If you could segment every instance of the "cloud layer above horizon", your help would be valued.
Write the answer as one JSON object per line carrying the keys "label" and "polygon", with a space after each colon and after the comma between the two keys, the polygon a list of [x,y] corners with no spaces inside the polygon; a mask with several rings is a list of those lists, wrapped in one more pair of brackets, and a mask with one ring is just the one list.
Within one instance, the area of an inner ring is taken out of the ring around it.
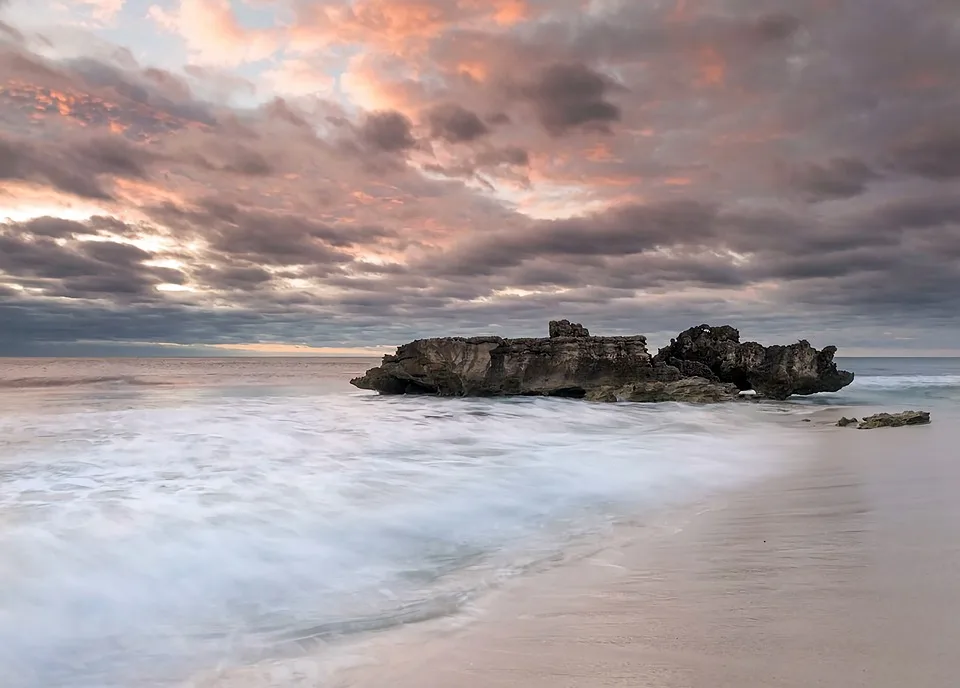
{"label": "cloud layer above horizon", "polygon": [[801,338],[865,350],[960,350],[960,6],[953,0],[92,0],[44,3],[9,0],[0,6],[0,355],[69,350],[71,346],[200,345],[378,347],[438,334],[542,335],[549,317],[578,319],[598,333],[646,333],[655,341],[694,324],[730,322],[760,341]]}

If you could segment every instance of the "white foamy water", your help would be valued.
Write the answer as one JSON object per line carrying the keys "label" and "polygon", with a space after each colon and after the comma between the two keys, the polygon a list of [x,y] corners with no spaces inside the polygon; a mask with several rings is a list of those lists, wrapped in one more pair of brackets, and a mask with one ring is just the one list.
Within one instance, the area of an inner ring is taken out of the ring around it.
{"label": "white foamy water", "polygon": [[[316,380],[335,379],[341,384],[310,387],[301,361],[296,374],[278,375],[285,383],[300,377],[298,386],[277,387],[277,363],[258,385],[192,387],[179,372],[170,386],[118,384],[108,369],[68,391],[30,388],[20,404],[7,393],[0,428],[0,682],[3,688],[108,688],[176,685],[195,673],[293,652],[304,638],[336,639],[362,631],[390,632],[395,625],[452,613],[502,580],[560,554],[571,542],[602,533],[617,519],[645,517],[656,509],[754,479],[802,452],[804,432],[769,421],[770,414],[749,404],[697,408],[674,405],[607,405],[548,399],[479,400],[379,397],[347,390],[343,368],[315,370]],[[171,375],[141,370],[122,374],[161,383]]]}

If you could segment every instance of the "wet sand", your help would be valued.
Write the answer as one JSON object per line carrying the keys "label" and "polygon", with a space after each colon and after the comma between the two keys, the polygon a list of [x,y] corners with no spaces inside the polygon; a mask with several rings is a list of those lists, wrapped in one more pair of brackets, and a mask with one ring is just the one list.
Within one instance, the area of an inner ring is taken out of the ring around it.
{"label": "wet sand", "polygon": [[363,650],[363,663],[322,684],[354,688],[436,688],[507,687],[808,688],[812,686],[890,688],[949,688],[960,682],[960,436],[958,418],[940,413],[928,427],[862,431],[812,426],[817,454],[795,472],[725,497],[723,503],[659,528],[640,528],[587,558],[530,577],[496,594],[472,622],[455,628],[445,624],[413,626]]}

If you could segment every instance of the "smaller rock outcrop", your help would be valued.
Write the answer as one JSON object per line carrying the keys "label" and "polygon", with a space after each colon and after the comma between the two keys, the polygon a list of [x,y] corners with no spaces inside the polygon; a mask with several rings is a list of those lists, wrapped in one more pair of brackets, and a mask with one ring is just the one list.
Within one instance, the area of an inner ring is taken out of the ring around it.
{"label": "smaller rock outcrop", "polygon": [[587,337],[591,336],[587,328],[578,323],[572,323],[569,320],[549,321],[549,338],[555,338],[568,337],[572,338]]}
{"label": "smaller rock outcrop", "polygon": [[885,427],[900,427],[914,425],[922,425],[931,423],[931,413],[922,411],[906,411],[897,414],[882,413],[864,418],[858,425],[858,429],[873,429]]}
{"label": "smaller rock outcrop", "polygon": [[756,342],[740,342],[740,331],[730,326],[710,326],[705,324],[683,331],[654,357],[654,363],[660,362],[678,368],[686,375],[695,375],[737,385],[740,390],[754,389],[760,396],[770,399],[784,400],[793,395],[808,395],[823,392],[835,392],[850,384],[855,377],[852,373],[839,370],[834,362],[836,347],[828,346],[819,351],[802,339],[793,344],[766,347]]}
{"label": "smaller rock outcrop", "polygon": [[859,422],[857,418],[851,418],[843,417],[835,424],[839,427],[845,427],[854,426],[858,424]]}

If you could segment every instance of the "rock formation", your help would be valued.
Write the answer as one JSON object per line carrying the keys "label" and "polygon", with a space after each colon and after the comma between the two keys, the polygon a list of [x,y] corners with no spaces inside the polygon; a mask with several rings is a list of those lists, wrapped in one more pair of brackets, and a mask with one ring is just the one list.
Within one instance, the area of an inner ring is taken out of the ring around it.
{"label": "rock formation", "polygon": [[851,373],[838,372],[832,362],[834,347],[818,352],[804,342],[786,347],[763,347],[755,343],[739,344],[739,334],[734,328],[695,328],[682,334],[654,358],[647,352],[645,336],[607,337],[590,336],[585,327],[564,320],[549,323],[549,338],[451,337],[418,340],[398,347],[396,354],[385,356],[380,366],[351,381],[352,385],[386,394],[426,394],[444,396],[505,396],[514,395],[555,396],[601,400],[713,402],[736,398],[738,390],[753,389],[765,396],[782,400],[793,393],[803,394],[840,389],[854,379]]}
{"label": "rock formation", "polygon": [[884,427],[900,427],[912,425],[921,425],[931,423],[930,413],[921,411],[906,411],[897,414],[882,413],[864,418],[858,425],[858,429],[874,429]]}
{"label": "rock formation", "polygon": [[549,337],[553,338],[562,337],[589,337],[589,330],[578,323],[572,323],[566,319],[558,321],[551,321],[549,324]]}
{"label": "rock formation", "polygon": [[740,332],[731,326],[714,327],[702,325],[684,331],[658,352],[653,361],[676,367],[686,374],[706,375],[705,369],[722,382],[735,384],[741,390],[753,389],[762,397],[783,400],[792,395],[807,395],[822,392],[835,392],[850,384],[855,376],[851,373],[838,370],[833,360],[837,347],[829,346],[817,352],[805,339],[786,346],[764,346],[755,342],[740,343]]}
{"label": "rock formation", "polygon": [[850,418],[845,417],[841,417],[841,419],[835,424],[839,427],[848,427],[857,425],[859,422],[856,417]]}

